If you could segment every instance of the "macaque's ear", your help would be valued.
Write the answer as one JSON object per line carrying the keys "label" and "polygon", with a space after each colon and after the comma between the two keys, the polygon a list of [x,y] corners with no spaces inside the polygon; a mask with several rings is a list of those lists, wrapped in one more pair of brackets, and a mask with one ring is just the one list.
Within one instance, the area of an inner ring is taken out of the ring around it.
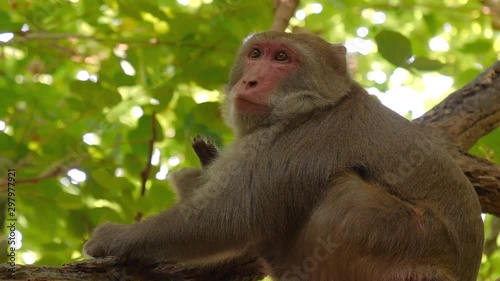
{"label": "macaque's ear", "polygon": [[333,56],[333,66],[335,70],[339,75],[344,76],[347,74],[347,65],[346,48],[344,45],[338,44],[333,44],[331,45]]}

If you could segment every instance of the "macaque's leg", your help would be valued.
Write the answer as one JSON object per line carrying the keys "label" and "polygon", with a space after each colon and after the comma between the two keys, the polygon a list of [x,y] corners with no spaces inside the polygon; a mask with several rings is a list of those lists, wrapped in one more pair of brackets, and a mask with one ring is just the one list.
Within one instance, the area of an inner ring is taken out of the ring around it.
{"label": "macaque's leg", "polygon": [[262,272],[262,267],[259,260],[257,258],[242,256],[232,260],[226,261],[220,264],[212,264],[204,266],[204,268],[208,273],[205,275],[211,276],[213,281],[257,281],[261,280],[266,276]]}
{"label": "macaque's leg", "polygon": [[414,202],[407,201],[390,194],[381,186],[365,182],[356,175],[348,173],[336,178],[324,200],[311,216],[302,236],[293,248],[305,251],[292,256],[300,257],[284,267],[296,270],[289,270],[282,275],[285,278],[301,276],[309,281],[337,280],[346,281],[364,280],[377,281],[453,281],[460,280],[450,272],[457,272],[458,245],[442,215],[422,204],[416,198]]}
{"label": "macaque's leg", "polygon": [[[114,256],[130,259],[138,259],[146,261],[176,261],[190,263],[207,262],[218,262],[237,257],[244,253],[255,235],[267,235],[268,227],[261,224],[260,219],[277,207],[273,203],[266,204],[253,216],[247,216],[234,210],[251,208],[245,200],[249,196],[242,186],[229,184],[235,180],[228,179],[227,186],[222,186],[217,182],[207,182],[187,201],[181,202],[158,214],[132,225],[106,223],[95,229],[91,237],[84,247],[86,254],[91,257]],[[273,220],[283,221],[285,218],[276,215]],[[265,202],[264,198],[259,197],[254,200]]]}

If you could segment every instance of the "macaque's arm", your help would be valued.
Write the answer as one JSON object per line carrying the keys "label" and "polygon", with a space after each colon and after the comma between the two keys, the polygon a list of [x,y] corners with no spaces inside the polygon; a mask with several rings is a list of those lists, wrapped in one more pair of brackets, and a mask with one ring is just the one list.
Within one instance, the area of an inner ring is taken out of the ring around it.
{"label": "macaque's arm", "polygon": [[[268,234],[265,225],[279,225],[286,220],[285,204],[278,202],[269,203],[266,197],[274,195],[258,193],[251,193],[248,188],[240,186],[217,187],[213,181],[204,185],[191,199],[176,205],[165,211],[133,225],[125,225],[110,223],[104,224],[96,229],[84,248],[86,255],[97,257],[110,255],[133,259],[156,261],[162,260],[179,261],[188,261],[192,259],[204,259],[215,255],[224,258],[242,253],[249,244],[255,241],[255,237],[265,238]],[[276,228],[272,230],[276,235]]]}

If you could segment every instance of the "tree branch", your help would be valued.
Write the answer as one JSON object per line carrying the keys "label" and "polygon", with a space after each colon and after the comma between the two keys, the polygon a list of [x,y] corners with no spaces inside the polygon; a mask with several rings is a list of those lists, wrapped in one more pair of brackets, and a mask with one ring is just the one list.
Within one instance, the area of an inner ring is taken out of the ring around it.
{"label": "tree branch", "polygon": [[[16,179],[16,184],[18,185],[24,183],[36,183],[40,181],[52,178],[58,177],[66,173],[70,170],[77,167],[83,160],[87,158],[87,156],[75,160],[71,163],[67,165],[63,164],[56,165],[53,169],[38,176],[33,178]],[[5,191],[8,187],[8,182],[9,181],[5,180],[0,182],[0,191]]]}
{"label": "tree branch", "polygon": [[463,88],[456,91],[443,101],[414,122],[420,124],[429,129],[432,134],[437,138],[442,139],[446,142],[463,150],[467,150],[473,145],[482,137],[497,128],[500,123],[500,61],[497,62],[481,74],[469,84]]}
{"label": "tree branch", "polygon": [[179,48],[188,48],[210,50],[222,52],[230,54],[234,54],[234,49],[226,49],[220,48],[220,44],[202,45],[194,43],[190,43],[174,41],[163,40],[163,38],[153,37],[146,40],[123,37],[112,36],[104,37],[88,36],[79,34],[65,33],[30,32],[29,32],[13,32],[16,36],[11,40],[7,42],[0,42],[0,46],[12,46],[34,41],[51,41],[56,42],[62,40],[74,41],[79,40],[88,40],[97,42],[102,44],[113,45],[119,44],[155,46],[155,45]]}
{"label": "tree branch", "polygon": [[0,280],[8,281],[21,280],[27,281],[40,280],[81,281],[97,280],[102,281],[164,281],[168,280],[183,281],[257,281],[264,277],[263,274],[255,274],[256,263],[256,259],[239,260],[238,264],[229,262],[216,269],[191,268],[172,263],[139,264],[139,263],[121,261],[113,257],[107,257],[105,258],[95,259],[66,264],[61,267],[44,266],[22,265],[16,266],[15,274],[9,271],[10,267],[4,264],[0,265]]}
{"label": "tree branch", "polygon": [[500,123],[500,60],[479,75],[468,85],[456,91],[435,107],[414,122],[420,125],[447,149],[450,154],[455,160],[472,183],[477,193],[484,213],[489,213],[500,217],[500,166],[483,159],[471,155],[465,152],[479,139],[494,130]]}
{"label": "tree branch", "polygon": [[454,150],[456,151],[451,151],[452,156],[457,162],[465,174],[469,179],[473,185],[479,198],[483,213],[488,213],[500,217],[500,165],[493,164],[487,160],[479,158],[469,154]]}
{"label": "tree branch", "polygon": [[[152,135],[148,142],[148,157],[147,161],[146,166],[140,173],[141,177],[141,194],[140,192],[141,197],[144,197],[146,190],[146,185],[150,175],[152,165],[151,163],[154,151],[154,143],[157,141],[158,137],[156,122],[157,122],[156,117],[156,113],[153,113],[151,118],[152,120],[152,125],[151,123],[152,131]],[[143,215],[143,213],[142,212],[138,212],[135,218],[136,222],[140,221]]]}
{"label": "tree branch", "polygon": [[275,0],[274,5],[274,20],[272,26],[270,30],[275,31],[285,31],[288,26],[290,18],[294,15],[295,10],[299,3],[299,0]]}

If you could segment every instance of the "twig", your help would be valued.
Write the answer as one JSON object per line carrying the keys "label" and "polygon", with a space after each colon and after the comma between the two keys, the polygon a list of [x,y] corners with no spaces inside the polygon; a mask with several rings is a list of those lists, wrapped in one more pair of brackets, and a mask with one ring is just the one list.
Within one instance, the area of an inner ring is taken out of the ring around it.
{"label": "twig", "polygon": [[[59,176],[78,166],[88,155],[76,160],[68,166],[63,164],[61,164],[55,167],[52,171],[45,173],[33,178],[17,179],[16,180],[16,185],[18,185],[24,183],[36,183],[40,181]],[[4,191],[8,185],[8,181],[4,181],[0,182],[0,191]]]}
{"label": "twig", "polygon": [[[155,111],[154,113],[153,111],[152,118],[152,135],[148,142],[148,160],[146,164],[146,166],[141,172],[141,196],[142,198],[145,194],[146,190],[146,184],[149,178],[151,170],[152,165],[151,163],[153,155],[154,149],[154,143],[156,142],[157,138],[156,115]],[[142,212],[138,212],[135,218],[136,222],[141,220],[143,214]]]}
{"label": "twig", "polygon": [[299,0],[275,0],[274,7],[274,20],[272,26],[270,30],[275,31],[285,31],[289,24],[289,22],[295,11],[299,3]]}
{"label": "twig", "polygon": [[176,41],[165,41],[160,38],[152,37],[147,40],[134,40],[133,38],[115,37],[110,36],[105,38],[103,37],[88,36],[79,34],[67,33],[25,32],[13,32],[16,36],[11,40],[7,42],[0,42],[0,46],[10,46],[25,43],[31,41],[40,41],[49,40],[53,41],[64,40],[89,40],[104,44],[111,44],[113,45],[118,44],[141,45],[161,45],[180,48],[188,48],[208,50],[216,50],[221,52],[233,54],[235,50],[231,49],[221,49],[216,45],[205,46],[198,44],[193,44]]}

